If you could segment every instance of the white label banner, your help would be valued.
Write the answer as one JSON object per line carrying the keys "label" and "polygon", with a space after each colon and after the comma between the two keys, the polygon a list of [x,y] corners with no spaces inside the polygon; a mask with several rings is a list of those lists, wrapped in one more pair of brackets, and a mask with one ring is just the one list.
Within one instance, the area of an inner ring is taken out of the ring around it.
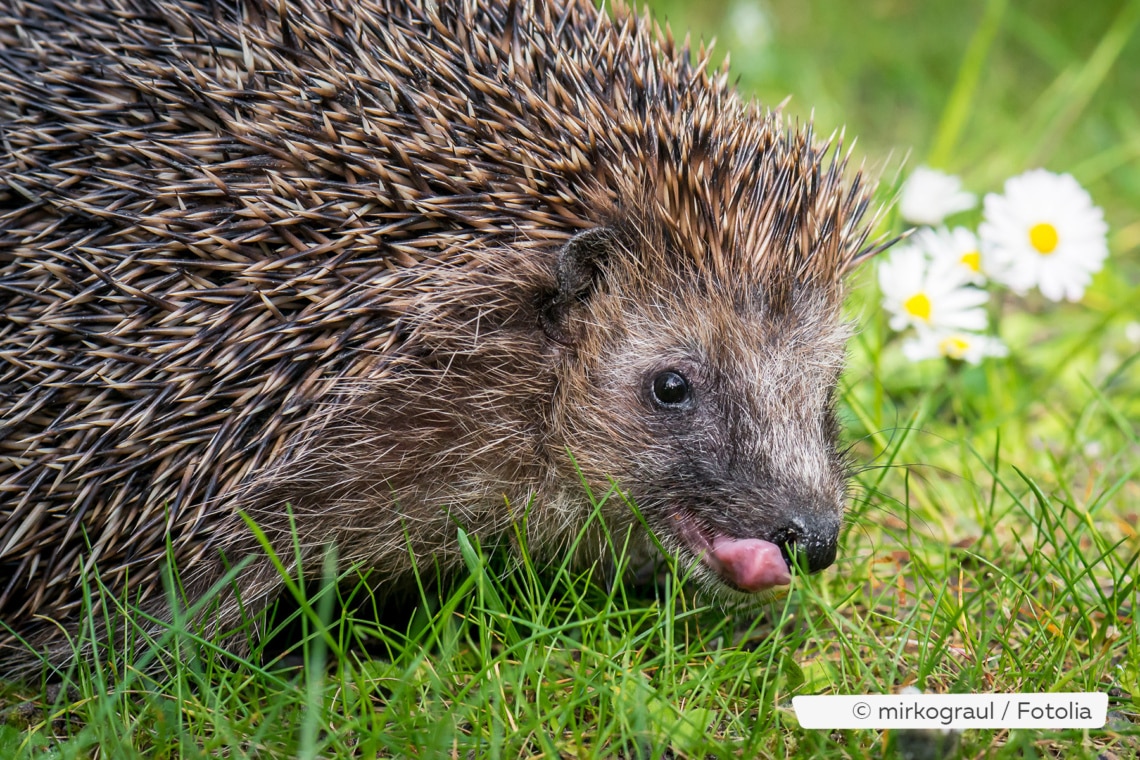
{"label": "white label banner", "polygon": [[1044,694],[932,694],[795,696],[792,701],[799,724],[805,729],[970,728],[1099,728],[1105,726],[1108,700],[1105,693],[1048,693]]}

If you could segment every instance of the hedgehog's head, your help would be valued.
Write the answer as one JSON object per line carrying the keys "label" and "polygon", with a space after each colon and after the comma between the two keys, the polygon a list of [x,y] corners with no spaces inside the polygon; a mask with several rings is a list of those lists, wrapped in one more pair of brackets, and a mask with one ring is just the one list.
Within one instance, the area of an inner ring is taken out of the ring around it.
{"label": "hedgehog's head", "polygon": [[[610,476],[629,494],[658,538],[711,589],[753,593],[787,583],[791,564],[817,572],[834,562],[845,499],[847,470],[838,446],[835,395],[849,331],[841,316],[842,280],[865,240],[855,225],[865,199],[839,181],[839,168],[820,173],[818,153],[801,141],[786,159],[797,171],[801,182],[737,194],[737,205],[728,211],[698,199],[688,208],[676,182],[620,207],[604,225],[574,237],[559,252],[555,269],[557,291],[546,312],[547,336],[565,348],[559,381],[555,445],[567,445],[590,484],[604,488]],[[752,180],[761,181],[773,173],[760,171]]]}

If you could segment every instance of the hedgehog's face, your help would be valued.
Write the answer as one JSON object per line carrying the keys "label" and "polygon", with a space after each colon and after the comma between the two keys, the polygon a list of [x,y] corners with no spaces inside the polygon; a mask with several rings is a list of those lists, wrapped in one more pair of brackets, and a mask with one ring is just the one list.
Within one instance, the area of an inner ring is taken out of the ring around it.
{"label": "hedgehog's face", "polygon": [[579,357],[590,357],[590,363],[567,362],[566,397],[589,402],[562,406],[564,438],[584,474],[600,487],[612,476],[633,500],[660,541],[712,589],[754,593],[788,583],[790,563],[816,572],[834,561],[845,496],[845,465],[837,449],[833,399],[847,333],[824,294],[803,293],[787,314],[763,314],[763,296],[745,308],[729,292],[707,285],[631,299],[597,291],[585,305]]}

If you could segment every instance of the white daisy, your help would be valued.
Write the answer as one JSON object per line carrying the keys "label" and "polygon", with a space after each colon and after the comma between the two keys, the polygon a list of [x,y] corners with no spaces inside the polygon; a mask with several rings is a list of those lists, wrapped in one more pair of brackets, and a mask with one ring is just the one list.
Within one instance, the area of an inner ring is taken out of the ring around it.
{"label": "white daisy", "polygon": [[728,13],[729,26],[737,39],[742,42],[752,45],[754,50],[768,46],[773,37],[772,21],[767,13],[763,4],[754,0],[738,0],[730,5]]}
{"label": "white daisy", "polygon": [[984,357],[1003,357],[1009,354],[1007,346],[998,338],[967,331],[943,330],[919,330],[915,336],[903,342],[902,351],[909,360],[914,362],[942,357],[965,361],[971,364],[978,364]]}
{"label": "white daisy", "polygon": [[978,286],[984,284],[985,276],[982,270],[982,258],[977,236],[970,230],[963,227],[956,227],[952,229],[940,228],[922,228],[910,238],[910,244],[925,251],[931,259],[937,262],[948,262],[959,269],[966,281]]}
{"label": "white daisy", "polygon": [[970,286],[962,269],[956,262],[945,260],[932,260],[918,247],[905,245],[880,262],[878,273],[884,308],[891,313],[890,328],[899,332],[910,326],[923,329],[981,330],[986,326],[986,313],[981,307],[988,299],[988,293]]}
{"label": "white daisy", "polygon": [[902,185],[899,203],[899,212],[903,218],[915,224],[934,226],[941,224],[947,216],[974,208],[977,203],[976,195],[963,190],[960,178],[920,165]]}
{"label": "white daisy", "polygon": [[1035,286],[1050,300],[1079,301],[1093,274],[1101,268],[1107,255],[1107,228],[1102,211],[1070,174],[1058,175],[1039,168],[1009,179],[1005,182],[1003,195],[989,194],[984,199],[984,219],[979,229],[983,255],[983,266],[992,277],[1020,294]]}

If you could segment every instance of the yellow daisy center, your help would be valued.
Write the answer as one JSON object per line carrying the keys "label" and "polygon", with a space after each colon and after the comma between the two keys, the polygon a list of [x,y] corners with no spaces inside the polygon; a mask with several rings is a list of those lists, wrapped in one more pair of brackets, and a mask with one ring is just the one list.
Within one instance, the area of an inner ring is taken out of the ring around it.
{"label": "yellow daisy center", "polygon": [[969,343],[960,337],[956,336],[949,336],[939,341],[939,350],[943,355],[953,359],[962,359],[969,347]]}
{"label": "yellow daisy center", "polygon": [[1056,228],[1052,224],[1045,222],[1034,225],[1029,231],[1029,236],[1031,244],[1038,252],[1044,255],[1051,254],[1057,246],[1059,241],[1059,237]]}
{"label": "yellow daisy center", "polygon": [[981,256],[980,251],[975,250],[962,254],[960,262],[974,272],[980,272],[981,268]]}
{"label": "yellow daisy center", "polygon": [[924,321],[929,321],[931,314],[931,304],[929,299],[925,294],[921,292],[904,301],[903,307],[907,313]]}

